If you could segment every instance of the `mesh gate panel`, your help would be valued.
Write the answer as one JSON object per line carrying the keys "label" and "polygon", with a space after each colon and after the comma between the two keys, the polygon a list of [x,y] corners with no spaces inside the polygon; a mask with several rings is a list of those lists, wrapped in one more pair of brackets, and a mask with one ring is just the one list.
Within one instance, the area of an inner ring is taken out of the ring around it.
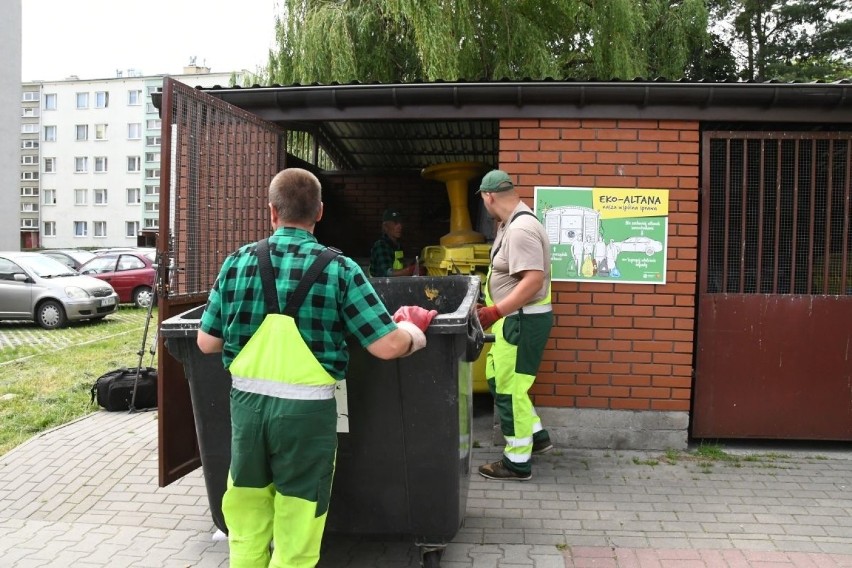
{"label": "mesh gate panel", "polygon": [[163,120],[161,201],[160,227],[169,227],[169,256],[173,264],[166,284],[161,283],[161,297],[168,299],[187,298],[204,299],[212,286],[225,257],[241,246],[268,236],[271,228],[267,206],[269,181],[284,166],[285,132],[249,113],[167,77],[163,85]]}
{"label": "mesh gate panel", "polygon": [[852,136],[848,133],[779,133],[713,132],[709,135],[709,202],[705,211],[709,216],[708,253],[705,285],[707,293],[852,295],[852,242],[849,223],[852,156]]}

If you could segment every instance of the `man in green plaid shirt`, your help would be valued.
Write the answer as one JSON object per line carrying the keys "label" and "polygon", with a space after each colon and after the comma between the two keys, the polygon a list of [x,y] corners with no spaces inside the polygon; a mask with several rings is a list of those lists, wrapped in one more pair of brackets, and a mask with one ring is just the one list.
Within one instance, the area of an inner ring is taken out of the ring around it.
{"label": "man in green plaid shirt", "polygon": [[[403,306],[391,317],[359,266],[349,258],[338,254],[318,276],[294,317],[267,313],[254,242],[240,248],[225,260],[202,315],[197,343],[203,353],[222,352],[223,363],[232,376],[231,404],[232,444],[228,483],[221,507],[229,530],[230,564],[233,568],[278,566],[291,568],[317,565],[333,478],[337,441],[337,415],[334,391],[336,382],[344,378],[348,362],[346,336],[352,336],[371,354],[385,360],[408,355],[426,345],[425,331],[436,312],[414,306]],[[322,216],[321,188],[316,176],[305,170],[294,168],[281,171],[270,183],[270,217],[276,232],[269,238],[269,251],[279,303],[282,307],[310,266],[325,248],[313,236],[314,225]]]}

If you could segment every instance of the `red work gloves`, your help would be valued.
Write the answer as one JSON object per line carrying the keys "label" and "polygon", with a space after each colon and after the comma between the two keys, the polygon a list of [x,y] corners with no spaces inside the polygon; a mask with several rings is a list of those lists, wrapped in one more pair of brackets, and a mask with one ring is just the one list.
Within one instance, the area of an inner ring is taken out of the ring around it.
{"label": "red work gloves", "polygon": [[437,314],[437,310],[427,310],[418,306],[402,306],[393,314],[392,318],[399,328],[407,332],[411,337],[412,341],[411,346],[406,356],[426,346],[425,332],[432,320]]}
{"label": "red work gloves", "polygon": [[502,314],[496,305],[487,306],[477,305],[477,316],[479,319],[483,330],[490,328],[495,322],[503,316]]}

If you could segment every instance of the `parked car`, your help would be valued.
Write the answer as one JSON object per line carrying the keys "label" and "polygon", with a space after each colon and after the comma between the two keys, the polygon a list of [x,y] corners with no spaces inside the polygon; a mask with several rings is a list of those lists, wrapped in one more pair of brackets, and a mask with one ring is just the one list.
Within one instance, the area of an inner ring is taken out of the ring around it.
{"label": "parked car", "polygon": [[61,328],[68,322],[88,319],[98,320],[115,311],[118,304],[118,296],[112,286],[98,279],[81,275],[59,262],[40,253],[26,252],[0,252],[0,320],[32,320],[45,329]]}
{"label": "parked car", "polygon": [[77,271],[83,264],[96,256],[94,253],[85,250],[73,249],[45,249],[37,252],[44,255],[48,256]]}
{"label": "parked car", "polygon": [[661,242],[644,236],[633,236],[635,237],[630,237],[616,244],[620,247],[621,252],[643,252],[649,256],[662,251],[663,246]]}
{"label": "parked car", "polygon": [[121,303],[133,303],[138,307],[146,308],[155,300],[154,293],[154,287],[156,279],[156,271],[151,261],[145,253],[136,251],[125,251],[123,252],[113,252],[100,254],[83,265],[80,269],[81,274],[92,276],[110,283],[117,292]]}

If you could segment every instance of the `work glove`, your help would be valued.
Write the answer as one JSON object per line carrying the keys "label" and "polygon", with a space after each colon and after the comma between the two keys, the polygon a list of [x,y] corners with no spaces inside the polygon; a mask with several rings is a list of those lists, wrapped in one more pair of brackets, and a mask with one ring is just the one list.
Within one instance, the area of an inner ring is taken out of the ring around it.
{"label": "work glove", "polygon": [[484,306],[477,304],[477,316],[480,321],[483,330],[490,328],[495,322],[503,316],[502,314],[496,305],[488,306]]}
{"label": "work glove", "polygon": [[416,265],[412,264],[404,268],[399,270],[399,275],[404,276],[410,276],[414,275],[415,271],[415,266]]}
{"label": "work glove", "polygon": [[411,336],[412,342],[411,347],[405,355],[409,355],[418,350],[426,346],[426,338],[424,333],[433,319],[437,314],[437,310],[427,310],[418,306],[402,306],[393,314],[392,318],[399,328],[404,330]]}

